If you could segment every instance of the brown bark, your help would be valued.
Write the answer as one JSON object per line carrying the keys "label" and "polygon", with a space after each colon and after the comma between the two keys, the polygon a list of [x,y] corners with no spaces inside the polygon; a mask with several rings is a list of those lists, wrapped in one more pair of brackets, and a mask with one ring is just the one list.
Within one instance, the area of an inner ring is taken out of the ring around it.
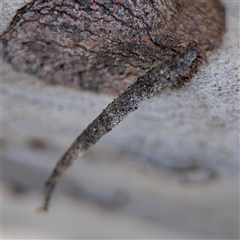
{"label": "brown bark", "polygon": [[185,48],[192,41],[196,41],[201,56],[204,57],[207,51],[211,51],[221,43],[221,35],[224,29],[223,9],[218,0],[191,1],[177,0],[148,0],[144,1],[134,0],[35,0],[18,11],[10,26],[2,37],[5,58],[18,70],[32,73],[45,80],[52,83],[59,83],[77,88],[116,94],[122,92],[142,75],[152,68],[170,59]]}

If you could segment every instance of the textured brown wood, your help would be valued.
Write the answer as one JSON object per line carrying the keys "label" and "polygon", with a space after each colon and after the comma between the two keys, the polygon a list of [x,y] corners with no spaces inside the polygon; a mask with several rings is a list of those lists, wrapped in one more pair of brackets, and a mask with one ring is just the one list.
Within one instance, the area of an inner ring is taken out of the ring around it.
{"label": "textured brown wood", "polygon": [[207,52],[211,51],[221,43],[221,36],[224,29],[224,11],[218,0],[189,1],[179,0],[149,0],[145,1],[123,0],[108,1],[98,0],[37,0],[30,3],[18,11],[10,26],[2,37],[5,58],[18,70],[32,73],[49,82],[63,84],[77,88],[116,94],[123,91],[139,77],[152,68],[168,60],[185,48],[189,42],[195,41],[198,45],[200,54],[203,58]]}

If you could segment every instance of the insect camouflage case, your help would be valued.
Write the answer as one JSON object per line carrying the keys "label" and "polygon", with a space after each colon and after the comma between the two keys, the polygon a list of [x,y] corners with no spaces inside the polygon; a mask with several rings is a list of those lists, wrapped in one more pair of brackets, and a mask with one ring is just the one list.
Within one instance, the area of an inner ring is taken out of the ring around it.
{"label": "insect camouflage case", "polygon": [[137,109],[139,105],[167,86],[178,87],[189,81],[200,65],[204,63],[207,55],[220,45],[225,26],[224,10],[218,0],[189,1],[181,0],[148,0],[144,1],[134,0],[34,0],[18,11],[9,27],[1,37],[5,59],[13,65],[15,69],[31,73],[48,82],[62,84],[76,88],[112,94],[120,94],[87,128],[75,141],[58,163],[46,184],[46,199],[42,209],[47,210],[51,196],[57,181],[66,169],[82,154],[105,134],[111,130],[130,113]]}

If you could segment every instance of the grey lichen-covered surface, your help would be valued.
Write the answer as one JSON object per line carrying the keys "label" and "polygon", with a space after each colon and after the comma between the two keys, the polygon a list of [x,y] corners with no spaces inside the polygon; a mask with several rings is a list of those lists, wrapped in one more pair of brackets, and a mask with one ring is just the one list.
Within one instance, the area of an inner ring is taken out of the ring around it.
{"label": "grey lichen-covered surface", "polygon": [[[208,60],[209,64],[201,69],[189,84],[178,90],[166,89],[159,95],[146,102],[81,158],[66,175],[60,185],[52,203],[49,214],[40,216],[34,214],[35,208],[41,205],[43,184],[56,162],[73,140],[102,110],[112,100],[112,96],[79,91],[59,86],[49,86],[32,76],[14,71],[10,65],[2,61],[2,132],[3,202],[2,207],[3,225],[3,238],[175,238],[239,239],[239,64],[239,1],[223,1],[226,8],[227,28],[222,45]],[[8,1],[2,0],[2,31],[14,15],[14,11],[24,5],[28,1]]]}

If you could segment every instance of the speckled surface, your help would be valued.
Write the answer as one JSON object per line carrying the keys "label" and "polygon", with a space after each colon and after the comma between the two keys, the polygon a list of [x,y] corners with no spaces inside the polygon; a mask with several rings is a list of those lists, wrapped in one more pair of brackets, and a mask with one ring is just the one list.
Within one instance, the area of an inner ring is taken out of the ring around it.
{"label": "speckled surface", "polygon": [[[114,130],[107,135],[82,158],[74,166],[66,175],[53,199],[50,213],[44,221],[53,226],[52,230],[47,230],[42,222],[32,216],[34,209],[41,204],[42,185],[55,163],[74,139],[101,111],[112,100],[112,96],[77,91],[59,86],[48,86],[33,76],[15,72],[8,63],[2,62],[2,147],[3,181],[7,187],[3,196],[3,238],[11,237],[12,229],[26,230],[30,228],[36,232],[27,238],[40,236],[46,230],[45,238],[52,236],[59,238],[58,230],[66,238],[89,238],[108,237],[129,238],[133,237],[156,238],[188,238],[227,239],[240,237],[238,227],[239,219],[239,93],[239,3],[235,1],[223,1],[226,7],[227,29],[222,46],[209,59],[209,65],[201,68],[190,84],[178,90],[169,89],[145,103]],[[6,27],[12,13],[21,3],[16,4],[3,0],[3,9],[6,9],[3,16],[3,27]],[[74,226],[78,226],[85,222],[91,223],[91,218],[94,218],[93,226],[88,225],[86,233],[80,228],[69,226],[70,219],[74,219]],[[111,214],[111,220],[106,220],[106,225],[102,224],[101,210],[106,214]],[[75,204],[60,194],[75,195]],[[17,197],[11,193],[9,185],[22,194]],[[111,234],[104,231],[96,230],[98,225],[101,229],[113,227]],[[82,215],[86,217],[75,219],[74,215]],[[124,220],[132,222],[127,226],[123,224]],[[63,225],[72,231],[62,231]],[[58,218],[65,218],[59,223]],[[120,232],[117,224],[121,224]],[[122,220],[117,220],[120,216]]]}

